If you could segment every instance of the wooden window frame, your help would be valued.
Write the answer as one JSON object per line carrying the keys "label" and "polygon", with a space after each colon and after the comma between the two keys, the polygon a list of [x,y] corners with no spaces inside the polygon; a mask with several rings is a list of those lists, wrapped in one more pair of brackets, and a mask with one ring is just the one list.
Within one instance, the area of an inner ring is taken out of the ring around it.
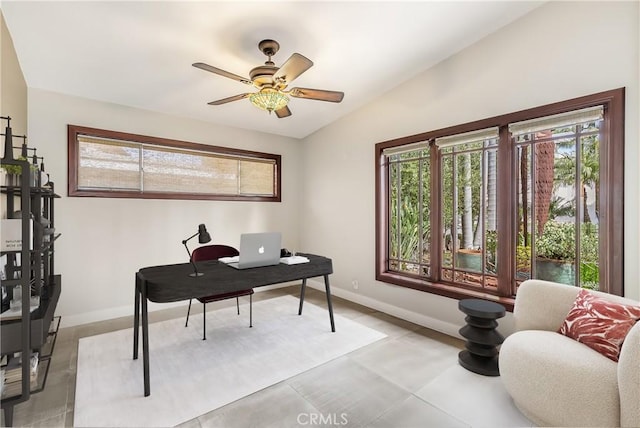
{"label": "wooden window frame", "polygon": [[[479,298],[503,303],[509,311],[513,309],[515,294],[512,284],[512,266],[515,261],[515,240],[513,236],[513,223],[512,208],[515,204],[516,193],[512,179],[498,179],[497,200],[497,213],[510,213],[499,217],[497,232],[500,245],[498,249],[498,259],[508,261],[498,265],[498,294],[492,294],[441,281],[433,272],[439,272],[440,254],[438,240],[433,239],[431,248],[432,276],[429,280],[423,277],[391,271],[387,268],[388,258],[387,232],[389,228],[388,220],[388,163],[383,153],[385,149],[432,140],[436,138],[469,132],[498,126],[500,140],[497,158],[502,176],[514,177],[514,145],[501,143],[510,140],[508,124],[601,105],[604,109],[603,133],[607,139],[600,149],[601,167],[600,213],[604,218],[600,242],[601,266],[600,278],[605,283],[609,293],[624,296],[624,119],[625,87],[612,90],[598,93],[503,115],[377,143],[375,147],[375,246],[376,250],[375,267],[375,278],[379,281],[419,290],[456,299]],[[435,169],[431,177],[432,194],[431,207],[441,207],[440,190],[439,157],[433,149],[431,166]],[[432,230],[440,230],[439,209],[432,209]]]}
{"label": "wooden window frame", "polygon": [[[82,197],[125,198],[150,199],[205,200],[276,202],[281,202],[281,175],[282,167],[281,155],[230,148],[135,134],[94,128],[68,124],[68,196]],[[164,148],[182,149],[242,159],[268,160],[274,162],[275,168],[273,188],[275,193],[273,196],[233,194],[216,194],[212,193],[140,191],[85,189],[78,188],[78,179],[79,146],[78,139],[79,135],[132,142]]]}

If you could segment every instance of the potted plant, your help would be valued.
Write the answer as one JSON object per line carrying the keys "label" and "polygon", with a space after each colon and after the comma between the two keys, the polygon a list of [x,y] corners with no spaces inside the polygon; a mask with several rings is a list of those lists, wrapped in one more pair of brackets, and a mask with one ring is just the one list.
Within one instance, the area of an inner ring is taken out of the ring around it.
{"label": "potted plant", "polygon": [[15,165],[2,164],[0,167],[3,173],[2,185],[9,186],[14,186],[19,185],[19,177],[21,173],[21,166]]}
{"label": "potted plant", "polygon": [[563,283],[571,285],[575,285],[575,228],[573,223],[561,223],[554,221],[548,221],[545,225],[543,233],[536,237],[536,277],[539,279]]}
{"label": "potted plant", "polygon": [[482,262],[482,250],[473,248],[468,248],[466,249],[460,249],[456,251],[456,267],[476,272],[481,272]]}
{"label": "potted plant", "polygon": [[[7,186],[20,186],[20,176],[22,172],[22,167],[19,165],[14,165],[2,164],[0,167],[3,171],[4,175],[3,180],[3,184]],[[37,166],[29,164],[30,174],[29,182],[32,187],[37,185],[37,175],[39,171]],[[27,158],[21,156],[16,160],[25,161],[29,162]]]}

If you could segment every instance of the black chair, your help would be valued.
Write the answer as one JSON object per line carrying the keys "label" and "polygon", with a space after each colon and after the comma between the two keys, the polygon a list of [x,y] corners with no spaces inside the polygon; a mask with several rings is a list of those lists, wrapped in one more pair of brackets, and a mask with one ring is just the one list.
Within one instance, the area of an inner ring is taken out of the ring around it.
{"label": "black chair", "polygon": [[[224,245],[209,245],[196,248],[192,253],[192,258],[193,262],[211,260],[216,260],[223,257],[239,256],[239,252],[235,248]],[[236,298],[238,316],[240,314],[239,307],[239,297],[248,295],[250,299],[250,327],[252,327],[252,296],[255,291],[251,288],[249,289],[219,294],[198,298],[196,299],[203,304],[203,340],[206,340],[206,303],[232,298]],[[185,327],[187,327],[190,313],[192,299],[190,299]]]}

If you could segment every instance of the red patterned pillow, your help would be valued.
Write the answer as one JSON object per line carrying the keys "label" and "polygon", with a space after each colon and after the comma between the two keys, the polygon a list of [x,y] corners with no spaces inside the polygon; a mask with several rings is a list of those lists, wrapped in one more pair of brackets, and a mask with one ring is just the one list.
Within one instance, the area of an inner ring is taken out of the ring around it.
{"label": "red patterned pillow", "polygon": [[563,323],[559,332],[588,346],[614,361],[618,361],[620,351],[624,340],[628,332],[640,318],[640,306],[632,306],[616,303],[600,298],[585,290],[580,290],[572,308]]}

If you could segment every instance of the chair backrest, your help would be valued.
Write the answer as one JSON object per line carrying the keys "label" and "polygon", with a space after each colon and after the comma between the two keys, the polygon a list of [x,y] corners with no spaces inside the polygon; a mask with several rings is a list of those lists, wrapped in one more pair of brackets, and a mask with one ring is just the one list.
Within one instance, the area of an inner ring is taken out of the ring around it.
{"label": "chair backrest", "polygon": [[[514,314],[516,331],[523,330],[537,330],[558,331],[572,307],[580,288],[564,284],[533,279],[525,281],[519,286],[515,302]],[[602,292],[590,290],[589,292],[598,297],[617,303],[629,305],[638,305],[638,301]]]}
{"label": "chair backrest", "polygon": [[227,257],[238,256],[239,254],[238,250],[233,247],[225,245],[209,245],[195,248],[192,253],[192,260],[195,261],[215,260],[222,257]]}

